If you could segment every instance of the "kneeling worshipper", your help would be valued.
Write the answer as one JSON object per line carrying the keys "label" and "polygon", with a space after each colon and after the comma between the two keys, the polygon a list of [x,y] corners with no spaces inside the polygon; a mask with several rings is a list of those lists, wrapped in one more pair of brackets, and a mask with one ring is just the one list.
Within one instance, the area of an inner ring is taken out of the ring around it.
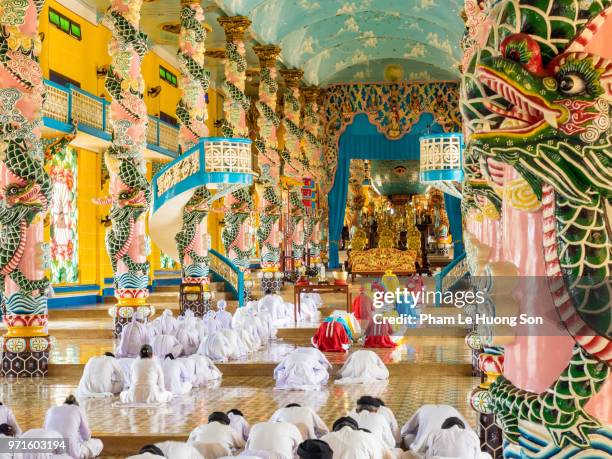
{"label": "kneeling worshipper", "polygon": [[298,428],[293,424],[286,422],[276,422],[268,421],[255,424],[251,429],[244,453],[245,456],[251,455],[257,457],[266,457],[256,453],[261,452],[273,453],[275,459],[294,459],[299,444],[304,440]]}
{"label": "kneeling worshipper", "polygon": [[352,417],[341,417],[334,422],[331,432],[321,437],[321,440],[327,443],[333,451],[333,459],[381,459],[388,456],[389,450],[372,434],[359,429],[358,423]]}
{"label": "kneeling worshipper", "polygon": [[242,449],[245,445],[245,439],[229,425],[231,421],[228,415],[222,412],[212,412],[208,418],[208,423],[197,427],[189,434],[188,442],[201,451],[204,449],[206,444],[212,445],[216,444],[221,446],[226,450],[228,455],[238,450]]}
{"label": "kneeling worshipper", "polygon": [[337,317],[334,320],[321,323],[317,331],[311,340],[313,346],[323,352],[346,352],[349,348],[352,342],[348,336],[346,324],[341,322]]}
{"label": "kneeling worshipper", "polygon": [[397,345],[390,336],[394,333],[394,331],[391,325],[386,322],[378,323],[372,319],[368,325],[365,334],[365,338],[363,346],[367,348],[395,348]]}
{"label": "kneeling worshipper", "polygon": [[298,350],[294,350],[284,357],[276,367],[273,375],[276,382],[275,388],[312,391],[320,389],[321,386],[326,384],[329,378],[329,374],[326,365],[320,362],[320,358],[317,354],[304,352]]}
{"label": "kneeling worshipper", "polygon": [[44,429],[58,432],[62,438],[66,439],[67,445],[67,454],[73,458],[84,459],[97,457],[102,452],[103,446],[102,441],[91,437],[91,432],[89,428],[85,414],[78,404],[77,400],[73,395],[69,395],[66,399],[63,405],[53,407],[48,410],[45,418]]}
{"label": "kneeling worshipper", "polygon": [[144,323],[144,317],[141,312],[137,312],[132,315],[132,320],[124,326],[121,333],[119,345],[116,350],[117,357],[130,357],[132,358],[137,357],[139,352],[143,345],[151,344],[153,334],[149,324]]}
{"label": "kneeling worshipper", "polygon": [[183,353],[183,348],[174,335],[158,335],[153,338],[152,344],[153,355],[160,359],[164,359],[167,354],[172,354],[178,357]]}
{"label": "kneeling worshipper", "polygon": [[385,365],[380,358],[375,352],[367,350],[358,350],[350,354],[343,366],[338,373],[338,379],[334,382],[337,384],[350,384],[367,383],[388,380],[389,376],[389,372]]}
{"label": "kneeling worshipper", "polygon": [[215,362],[224,362],[228,360],[230,356],[234,356],[237,352],[234,348],[232,343],[226,335],[222,331],[224,330],[219,330],[203,338],[198,349],[197,354],[206,356]]}
{"label": "kneeling worshipper", "polygon": [[165,389],[175,395],[184,395],[190,393],[192,386],[192,375],[185,364],[185,358],[176,359],[172,354],[167,354],[161,364],[164,377]]}
{"label": "kneeling worshipper", "polygon": [[180,322],[175,334],[176,339],[182,347],[183,355],[188,356],[194,354],[198,349],[200,342],[200,331],[196,326],[195,317],[192,319],[187,319]]}
{"label": "kneeling worshipper", "polygon": [[221,371],[219,370],[209,358],[203,355],[195,354],[183,359],[183,363],[191,376],[191,382],[194,387],[204,386],[210,381],[221,379],[222,375]]}
{"label": "kneeling worshipper", "polygon": [[[62,434],[54,430],[39,428],[34,429],[30,429],[19,436],[19,440],[26,441],[30,440],[35,441],[46,440],[50,441],[55,440],[65,440]],[[13,459],[73,459],[67,452],[67,448],[57,448],[56,450],[43,453],[27,452],[29,453],[17,453],[13,455]]]}
{"label": "kneeling worshipper", "polygon": [[227,414],[230,420],[230,426],[246,441],[248,438],[250,430],[250,426],[248,422],[241,411],[235,408],[228,411]]}
{"label": "kneeling worshipper", "polygon": [[328,370],[333,369],[331,364],[323,352],[318,349],[314,347],[299,347],[294,350],[294,352],[298,352],[307,354],[311,357],[315,359]]}
{"label": "kneeling worshipper", "polygon": [[163,371],[159,362],[153,358],[153,351],[150,345],[144,345],[140,352],[140,358],[133,363],[132,372],[130,379],[131,383],[129,389],[121,392],[120,397],[121,402],[125,404],[156,404],[168,402],[172,397],[172,393],[165,389],[165,385]]}
{"label": "kneeling worshipper", "polygon": [[405,447],[418,452],[424,445],[425,439],[430,432],[440,429],[445,420],[452,417],[455,417],[461,420],[465,426],[469,426],[469,424],[456,408],[449,405],[436,405],[431,404],[421,406],[403,426],[400,433]]}
{"label": "kneeling worshipper", "polygon": [[360,428],[366,429],[382,441],[387,448],[391,449],[396,446],[396,442],[386,417],[377,412],[381,405],[378,399],[370,396],[363,396],[358,399],[356,408],[347,415],[356,420]]}
{"label": "kneeling worshipper", "polygon": [[12,427],[15,436],[19,437],[23,433],[19,425],[16,420],[12,410],[1,402],[0,403],[0,424],[7,424]]}
{"label": "kneeling worshipper", "polygon": [[160,316],[155,319],[151,322],[151,327],[157,335],[175,335],[178,325],[177,319],[173,316],[173,312],[169,309],[165,309]]}
{"label": "kneeling worshipper", "polygon": [[402,438],[400,434],[400,429],[395,415],[391,409],[386,406],[383,400],[379,398],[375,398],[379,403],[378,413],[384,416],[388,423],[397,445],[401,445],[402,441]]}
{"label": "kneeling worshipper", "polygon": [[360,287],[360,294],[354,298],[351,307],[352,313],[356,320],[358,320],[363,328],[367,327],[371,320],[375,309],[372,298],[371,284],[368,283]]}
{"label": "kneeling worshipper", "polygon": [[276,328],[282,327],[290,323],[291,319],[290,313],[286,304],[280,295],[274,293],[270,290],[266,290],[264,296],[258,301],[258,311],[265,311],[269,313],[271,317],[273,326]]}
{"label": "kneeling worshipper", "polygon": [[165,457],[163,452],[157,445],[149,444],[142,447],[137,455],[130,456],[126,459],[159,459]]}
{"label": "kneeling worshipper", "polygon": [[154,444],[162,451],[165,458],[170,459],[207,459],[192,445],[184,442],[174,441],[165,441]]}
{"label": "kneeling worshipper", "polygon": [[217,301],[217,311],[215,315],[215,319],[220,327],[218,328],[226,329],[231,327],[232,318],[232,314],[230,312],[226,311],[227,303],[225,300],[222,299]]}
{"label": "kneeling worshipper", "polygon": [[301,459],[333,459],[333,452],[329,445],[321,440],[314,439],[310,439],[303,442],[298,446],[297,453],[297,457]]}
{"label": "kneeling worshipper", "polygon": [[324,320],[327,321],[338,320],[345,325],[346,330],[350,340],[355,341],[361,334],[361,327],[359,321],[357,321],[353,314],[342,310],[335,310]]}
{"label": "kneeling worshipper", "polygon": [[124,388],[124,379],[122,366],[111,352],[106,352],[103,356],[91,357],[85,366],[77,391],[77,396],[82,398],[91,397],[110,397],[121,392]]}
{"label": "kneeling worshipper", "polygon": [[282,421],[294,424],[300,431],[304,439],[316,439],[326,434],[330,431],[317,413],[311,408],[306,406],[302,406],[296,403],[291,403],[279,409],[271,416],[270,421]]}
{"label": "kneeling worshipper", "polygon": [[300,293],[300,309],[299,313],[300,315],[299,320],[309,322],[315,322],[319,320],[321,314],[318,310],[318,306],[315,298],[308,293]]}
{"label": "kneeling worshipper", "polygon": [[466,429],[465,425],[458,417],[450,417],[444,421],[440,429],[431,431],[426,437],[421,447],[418,452],[424,453],[426,458],[432,458],[443,457],[465,459],[491,459],[491,455],[481,451],[480,442],[478,435],[470,429]]}

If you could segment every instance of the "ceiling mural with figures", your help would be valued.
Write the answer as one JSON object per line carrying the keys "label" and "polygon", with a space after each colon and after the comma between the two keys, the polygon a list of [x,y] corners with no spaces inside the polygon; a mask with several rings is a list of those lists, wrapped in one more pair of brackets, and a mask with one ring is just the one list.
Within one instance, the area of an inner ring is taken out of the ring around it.
{"label": "ceiling mural with figures", "polygon": [[[253,22],[247,37],[247,60],[251,68],[258,67],[258,61],[252,50],[252,44],[278,44],[282,49],[279,61],[286,67],[304,69],[304,83],[324,86],[328,84],[350,82],[372,82],[403,79],[423,81],[430,80],[459,80],[458,66],[462,55],[460,44],[465,26],[460,16],[464,0],[203,0],[202,5],[210,31],[206,41],[207,50],[213,51],[224,47],[224,33],[217,20],[220,16],[247,15]],[[176,0],[150,0],[143,3],[141,21],[142,30],[147,33],[152,43],[166,49],[169,55],[174,55],[177,49],[180,2]],[[215,83],[223,79],[223,68],[221,59],[207,58],[206,65]],[[81,0],[96,10],[100,18],[108,6],[108,0]]]}

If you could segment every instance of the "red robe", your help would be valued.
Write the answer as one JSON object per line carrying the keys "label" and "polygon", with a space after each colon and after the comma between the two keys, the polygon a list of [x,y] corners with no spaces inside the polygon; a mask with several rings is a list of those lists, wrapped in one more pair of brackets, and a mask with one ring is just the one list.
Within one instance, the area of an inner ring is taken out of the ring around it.
{"label": "red robe", "polygon": [[375,348],[393,348],[397,346],[397,344],[391,340],[390,336],[393,332],[391,325],[387,323],[377,324],[373,321],[371,321],[365,333],[366,337],[364,343],[364,347]]}
{"label": "red robe", "polygon": [[364,293],[362,293],[353,299],[352,307],[352,311],[356,319],[365,321],[366,323],[370,321],[372,317],[373,307],[373,301]]}
{"label": "red robe", "polygon": [[335,320],[330,322],[325,322],[321,324],[312,339],[312,344],[322,352],[344,352],[348,350],[348,346],[351,342],[343,325]]}

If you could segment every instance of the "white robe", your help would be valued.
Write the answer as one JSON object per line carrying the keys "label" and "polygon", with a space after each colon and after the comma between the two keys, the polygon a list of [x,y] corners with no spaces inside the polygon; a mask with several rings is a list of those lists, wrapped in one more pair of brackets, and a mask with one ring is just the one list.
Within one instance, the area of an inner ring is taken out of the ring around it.
{"label": "white robe", "polygon": [[191,378],[191,382],[194,387],[202,386],[206,385],[208,381],[220,379],[222,375],[221,371],[215,366],[211,359],[206,356],[198,354],[193,354],[185,359],[185,364],[188,369],[192,369]]}
{"label": "white robe", "polygon": [[158,335],[174,335],[178,326],[177,319],[173,317],[173,312],[169,309],[165,309],[161,315],[152,321],[152,327]]}
{"label": "white robe", "polygon": [[279,459],[293,459],[298,446],[303,440],[302,435],[295,425],[285,422],[263,422],[254,425],[251,429],[245,450],[271,452],[276,454]]}
{"label": "white robe", "polygon": [[151,344],[152,336],[150,325],[142,323],[133,318],[132,321],[124,326],[121,335],[119,344],[116,351],[116,357],[137,357],[143,345]]}
{"label": "white robe", "polygon": [[164,457],[168,459],[205,459],[193,446],[187,443],[175,441],[166,441],[164,442],[156,443],[155,446],[159,447],[162,451],[164,453]]}
{"label": "white robe", "polygon": [[228,413],[228,417],[230,418],[230,426],[235,431],[246,441],[248,438],[250,430],[250,426],[247,420],[242,416],[232,413]]}
{"label": "white robe", "polygon": [[232,318],[232,314],[224,309],[225,308],[222,308],[217,311],[215,315],[215,318],[218,324],[219,328],[224,329],[230,328],[231,326]]}
{"label": "white robe", "polygon": [[258,311],[265,311],[269,313],[273,324],[276,328],[284,326],[290,322],[291,318],[287,313],[287,308],[285,303],[280,295],[273,294],[269,294],[260,299],[258,303]]}
{"label": "white robe", "polygon": [[368,350],[359,350],[350,354],[347,360],[339,371],[338,374],[339,379],[335,380],[336,384],[344,384],[367,383],[383,380],[387,380],[389,376],[388,370],[380,358],[375,352]]}
{"label": "white robe", "polygon": [[21,429],[17,422],[11,409],[4,405],[0,405],[0,424],[7,424],[11,426],[13,430],[15,437],[19,437],[22,433]]}
{"label": "white robe", "polygon": [[139,454],[127,457],[127,459],[162,459],[166,457],[167,456],[161,456],[146,452],[148,453]]}
{"label": "white robe", "polygon": [[203,328],[202,329],[201,340],[204,336],[208,336],[213,334],[221,328],[216,318],[216,314],[213,310],[209,310],[202,319]]}
{"label": "white robe", "polygon": [[282,360],[277,366],[274,371],[274,377],[277,389],[319,390],[321,386],[326,384],[329,378],[329,374],[326,367],[319,361],[319,357],[314,354],[293,351],[286,356]]}
{"label": "white robe", "polygon": [[255,317],[254,324],[255,324],[262,343],[266,343],[270,340],[276,338],[277,330],[273,323],[273,320],[270,314],[266,311],[259,311]]}
{"label": "white robe", "polygon": [[172,394],[165,389],[164,375],[161,366],[157,360],[150,358],[144,359],[137,359],[132,366],[131,384],[129,389],[120,393],[120,400],[124,403],[163,403],[167,402],[172,398]]}
{"label": "white robe", "polygon": [[92,458],[97,456],[101,453],[103,446],[102,442],[98,439],[92,438],[91,434],[84,411],[77,405],[64,405],[52,407],[47,411],[44,424],[44,429],[58,432],[61,436],[67,440],[67,454],[74,458]]}
{"label": "white robe", "polygon": [[417,452],[421,449],[428,434],[432,431],[440,429],[444,421],[450,417],[458,417],[465,425],[469,429],[469,424],[456,408],[449,405],[422,405],[404,425],[400,431],[405,447]]}
{"label": "white robe", "polygon": [[397,445],[401,444],[402,440],[398,423],[393,411],[386,406],[380,406],[377,412],[385,417],[388,423]]}
{"label": "white robe", "polygon": [[153,354],[160,359],[164,359],[167,354],[171,353],[175,357],[179,357],[182,353],[183,349],[181,345],[178,341],[175,336],[167,335],[157,335],[153,340],[152,346],[153,350]]}
{"label": "white robe", "polygon": [[308,322],[315,322],[319,320],[321,315],[317,307],[315,300],[306,293],[302,293],[300,297],[300,320]]}
{"label": "white robe", "polygon": [[81,398],[92,397],[110,397],[121,392],[124,388],[124,383],[123,370],[120,363],[115,357],[105,356],[92,357],[89,359],[84,369],[77,391],[77,397]]}
{"label": "white robe", "polygon": [[219,444],[231,451],[239,450],[245,446],[245,440],[229,425],[225,425],[218,422],[209,422],[209,423],[198,426],[191,432],[188,439],[188,443],[206,443],[210,444],[215,443]]}
{"label": "white robe", "polygon": [[473,431],[461,429],[457,426],[454,426],[449,429],[442,429],[431,431],[426,437],[420,450],[421,453],[425,453],[426,458],[442,457],[446,458],[467,459],[481,459],[490,458],[490,454],[481,452],[479,438]]}
{"label": "white robe", "polygon": [[122,370],[123,376],[124,386],[124,390],[128,388],[131,383],[131,376],[133,363],[138,359],[134,358],[118,358],[117,360]]}
{"label": "white robe", "polygon": [[[63,438],[61,433],[48,429],[30,429],[18,437],[26,441],[29,439],[44,439],[51,440],[56,439],[61,441]],[[61,453],[57,450],[52,453],[18,453],[14,454],[14,459],[73,459],[66,453]]]}
{"label": "white robe", "polygon": [[225,328],[218,332],[222,334],[227,338],[230,343],[230,349],[233,351],[228,353],[227,355],[229,359],[237,359],[247,355],[247,351],[246,347],[237,331],[229,328]]}
{"label": "white robe", "polygon": [[304,440],[309,439],[316,439],[328,433],[329,429],[315,411],[309,407],[305,406],[298,407],[284,407],[279,409],[271,416],[270,421],[284,421],[295,425],[300,431]]}
{"label": "white robe", "polygon": [[176,336],[177,341],[181,344],[184,355],[188,356],[194,354],[197,350],[199,346],[200,342],[200,334],[198,330],[193,323],[187,322],[177,327]]}
{"label": "white robe", "polygon": [[392,433],[387,420],[382,414],[371,412],[364,410],[358,413],[354,410],[347,415],[357,421],[359,428],[363,428],[368,430],[380,440],[387,448],[391,449],[395,447],[396,443],[395,439]]}
{"label": "white robe", "polygon": [[336,431],[321,437],[321,440],[326,442],[333,451],[333,459],[382,459],[387,450],[380,441],[371,434],[360,430],[353,430],[350,426],[346,426]]}
{"label": "white robe", "polygon": [[292,352],[298,352],[302,353],[307,354],[316,359],[318,362],[329,370],[332,370],[332,365],[327,358],[323,352],[318,349],[314,347],[299,347]]}
{"label": "white robe", "polygon": [[235,351],[231,342],[226,335],[221,332],[223,331],[218,331],[210,335],[206,336],[201,342],[197,352],[197,354],[206,356],[216,362],[224,362],[228,360],[230,356],[234,355],[236,351]]}
{"label": "white robe", "polygon": [[164,377],[165,389],[175,395],[181,395],[188,394],[191,390],[192,386],[191,382],[192,376],[183,362],[183,359],[172,359],[168,358],[163,360],[162,367]]}

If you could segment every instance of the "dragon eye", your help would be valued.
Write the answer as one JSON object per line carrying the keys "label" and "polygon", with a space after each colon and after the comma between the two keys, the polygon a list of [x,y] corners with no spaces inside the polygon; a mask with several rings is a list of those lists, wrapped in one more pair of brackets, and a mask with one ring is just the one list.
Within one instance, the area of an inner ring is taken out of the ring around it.
{"label": "dragon eye", "polygon": [[579,94],[585,91],[586,87],[586,83],[579,75],[573,74],[567,74],[559,79],[558,84],[559,90],[564,93],[570,95],[574,95]]}

